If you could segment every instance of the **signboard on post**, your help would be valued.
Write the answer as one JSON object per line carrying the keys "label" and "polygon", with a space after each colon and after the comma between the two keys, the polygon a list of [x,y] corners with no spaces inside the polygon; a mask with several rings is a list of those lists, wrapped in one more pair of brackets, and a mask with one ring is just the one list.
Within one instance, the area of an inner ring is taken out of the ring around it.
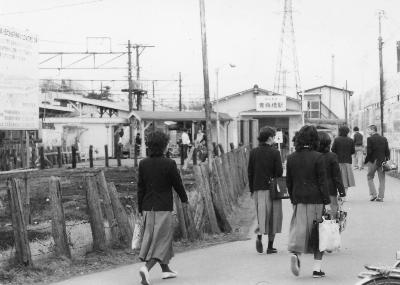
{"label": "signboard on post", "polygon": [[283,132],[281,131],[277,131],[275,137],[275,142],[280,144],[283,143]]}
{"label": "signboard on post", "polygon": [[273,96],[261,95],[256,97],[256,111],[286,111],[286,96]]}
{"label": "signboard on post", "polygon": [[39,89],[38,54],[38,37],[27,31],[21,31],[11,28],[0,26],[0,96],[1,100],[0,109],[0,130],[34,130],[39,128]]}

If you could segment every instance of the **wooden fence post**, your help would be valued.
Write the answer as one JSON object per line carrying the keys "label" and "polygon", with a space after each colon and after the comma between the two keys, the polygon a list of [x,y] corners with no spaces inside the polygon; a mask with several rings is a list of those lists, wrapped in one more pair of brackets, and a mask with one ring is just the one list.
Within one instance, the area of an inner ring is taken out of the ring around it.
{"label": "wooden fence post", "polygon": [[71,149],[72,153],[72,167],[73,169],[76,168],[76,147],[74,146],[73,145]]}
{"label": "wooden fence post", "polygon": [[45,169],[45,163],[44,152],[44,148],[45,147],[41,146],[39,148],[40,165],[40,169]]}
{"label": "wooden fence post", "polygon": [[63,167],[62,166],[62,155],[61,148],[59,145],[57,148],[57,160],[59,168]]}
{"label": "wooden fence post", "polygon": [[90,145],[89,150],[89,156],[90,168],[93,168],[93,147],[94,146]]}
{"label": "wooden fence post", "polygon": [[126,246],[130,246],[133,234],[133,229],[130,225],[128,215],[126,212],[119,199],[119,196],[115,186],[114,183],[111,182],[107,184],[108,186],[108,191],[113,209],[114,214],[117,221],[121,239],[122,239]]}
{"label": "wooden fence post", "polygon": [[225,153],[224,149],[221,143],[219,144],[218,145],[219,151],[221,155]]}
{"label": "wooden fence post", "polygon": [[218,148],[217,144],[214,142],[212,143],[213,147],[213,152],[214,156],[218,156],[219,155]]}
{"label": "wooden fence post", "polygon": [[23,205],[23,201],[21,190],[21,180],[14,178],[9,178],[7,182],[8,186],[8,193],[10,204],[12,223],[14,235],[14,240],[16,252],[16,262],[23,265],[28,266],[32,266],[32,261],[30,248],[29,244],[28,235],[24,214]]}
{"label": "wooden fence post", "polygon": [[105,167],[109,167],[109,160],[108,149],[108,145],[106,145],[104,146],[105,152]]}
{"label": "wooden fence post", "polygon": [[180,236],[184,239],[188,239],[188,232],[185,221],[184,214],[182,207],[181,200],[180,202],[179,198],[175,192],[173,194],[174,201],[176,208],[176,212],[178,219],[179,226],[182,236]]}
{"label": "wooden fence post", "polygon": [[89,218],[92,232],[93,240],[93,250],[98,251],[106,251],[106,238],[103,220],[103,216],[97,187],[96,178],[93,176],[86,175],[85,178],[86,195],[88,208]]}
{"label": "wooden fence post", "polygon": [[71,254],[69,246],[67,237],[65,220],[64,211],[62,204],[62,199],[60,181],[58,177],[51,176],[49,182],[49,191],[50,201],[52,212],[52,233],[55,244],[55,251],[57,256],[64,256],[71,259]]}
{"label": "wooden fence post", "polygon": [[196,147],[194,147],[193,152],[192,158],[193,162],[193,165],[197,165],[197,151],[198,151]]}
{"label": "wooden fence post", "polygon": [[231,151],[235,150],[233,149],[235,148],[233,143],[231,141],[230,146]]}
{"label": "wooden fence post", "polygon": [[116,245],[120,244],[119,243],[119,234],[117,222],[116,222],[113,210],[111,203],[110,197],[106,180],[103,171],[102,171],[96,176],[97,178],[97,184],[99,191],[100,196],[102,199],[104,207],[105,213],[109,226],[111,229],[111,244]]}
{"label": "wooden fence post", "polygon": [[184,165],[185,156],[184,151],[184,147],[182,143],[180,146],[180,159],[181,165]]}
{"label": "wooden fence post", "polygon": [[24,181],[24,188],[23,203],[25,215],[25,221],[26,225],[31,224],[31,219],[30,200],[30,186],[28,176],[29,175],[25,174]]}
{"label": "wooden fence post", "polygon": [[201,192],[204,199],[205,206],[205,210],[209,219],[210,227],[211,232],[216,234],[221,232],[220,231],[217,220],[215,211],[213,206],[211,194],[209,185],[207,180],[205,180],[203,174],[203,170],[201,166],[194,166],[193,169],[196,181],[198,184],[198,188]]}

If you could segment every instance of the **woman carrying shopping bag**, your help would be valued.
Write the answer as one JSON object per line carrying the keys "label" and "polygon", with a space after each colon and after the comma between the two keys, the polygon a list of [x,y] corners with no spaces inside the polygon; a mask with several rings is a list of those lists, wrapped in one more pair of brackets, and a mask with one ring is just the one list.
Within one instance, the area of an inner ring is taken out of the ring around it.
{"label": "woman carrying shopping bag", "polygon": [[146,285],[150,284],[149,272],[156,263],[160,264],[162,271],[162,278],[164,279],[177,277],[177,273],[169,268],[169,263],[174,254],[172,245],[174,229],[174,225],[172,213],[173,209],[173,196],[172,187],[174,188],[183,204],[186,208],[188,199],[175,161],[164,156],[170,138],[165,133],[158,131],[149,134],[147,142],[150,156],[140,161],[138,177],[138,208],[144,219],[144,232],[139,257],[142,261],[146,262],[145,266],[141,267],[139,272],[142,280],[142,284]]}
{"label": "woman carrying shopping bag", "polygon": [[267,254],[277,253],[277,251],[273,246],[275,235],[277,233],[281,233],[283,216],[282,211],[282,200],[273,200],[271,196],[274,187],[276,187],[276,178],[281,177],[283,173],[281,158],[279,151],[273,147],[274,144],[275,130],[270,127],[262,127],[258,136],[259,146],[251,150],[249,159],[248,170],[249,186],[251,194],[254,200],[256,209],[258,226],[256,230],[257,237],[256,242],[256,249],[258,253],[263,253],[262,235],[268,235],[268,243]]}
{"label": "woman carrying shopping bag", "polygon": [[339,166],[338,159],[336,154],[330,151],[331,139],[329,135],[325,132],[318,132],[319,140],[319,152],[322,153],[325,164],[326,169],[327,181],[327,185],[329,193],[331,204],[331,216],[333,220],[338,218],[339,203],[338,205],[338,192],[341,198],[346,197],[345,189],[343,185],[341,173]]}
{"label": "woman carrying shopping bag", "polygon": [[300,256],[303,253],[314,253],[313,278],[325,277],[325,273],[321,269],[321,265],[323,254],[313,242],[317,235],[316,226],[321,222],[324,209],[324,205],[328,205],[330,201],[328,189],[326,183],[326,169],[322,154],[316,151],[318,148],[318,132],[314,126],[305,125],[301,129],[296,137],[296,151],[287,158],[287,166],[286,181],[291,202],[293,205],[293,214],[290,225],[288,250],[293,253],[291,257],[291,270],[295,277],[299,275],[301,263]]}

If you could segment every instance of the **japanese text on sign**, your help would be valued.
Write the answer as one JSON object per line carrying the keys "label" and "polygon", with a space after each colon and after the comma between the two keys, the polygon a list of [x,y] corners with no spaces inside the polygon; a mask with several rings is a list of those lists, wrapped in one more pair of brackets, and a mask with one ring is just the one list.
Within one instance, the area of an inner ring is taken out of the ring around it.
{"label": "japanese text on sign", "polygon": [[286,111],[286,97],[284,96],[267,96],[263,95],[265,96],[257,96],[256,99],[256,111]]}
{"label": "japanese text on sign", "polygon": [[1,100],[0,109],[0,130],[31,130],[38,129],[39,125],[39,108],[38,104],[39,86],[37,41],[38,42],[37,36],[25,31],[20,31],[10,28],[0,26],[0,96]]}

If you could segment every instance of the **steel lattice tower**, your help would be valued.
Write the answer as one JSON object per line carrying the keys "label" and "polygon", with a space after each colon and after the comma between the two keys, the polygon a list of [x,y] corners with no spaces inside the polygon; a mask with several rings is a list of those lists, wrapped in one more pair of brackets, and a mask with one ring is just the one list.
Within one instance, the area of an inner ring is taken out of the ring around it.
{"label": "steel lattice tower", "polygon": [[295,38],[295,34],[292,13],[292,0],[284,0],[284,9],[279,50],[275,74],[274,87],[274,92],[280,94],[292,97],[297,98],[301,89],[298,62]]}

